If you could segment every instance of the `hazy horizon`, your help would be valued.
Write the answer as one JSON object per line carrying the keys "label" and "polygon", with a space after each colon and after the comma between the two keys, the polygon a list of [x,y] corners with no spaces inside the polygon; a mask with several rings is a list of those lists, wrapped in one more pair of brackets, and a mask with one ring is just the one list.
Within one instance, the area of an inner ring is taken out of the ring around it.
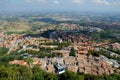
{"label": "hazy horizon", "polygon": [[81,11],[85,12],[83,11],[92,12],[102,12],[100,13],[105,12],[116,13],[120,13],[120,1],[118,0],[0,0],[0,13],[11,13],[24,12],[22,13],[29,12],[51,12],[62,11],[60,12],[65,11]]}

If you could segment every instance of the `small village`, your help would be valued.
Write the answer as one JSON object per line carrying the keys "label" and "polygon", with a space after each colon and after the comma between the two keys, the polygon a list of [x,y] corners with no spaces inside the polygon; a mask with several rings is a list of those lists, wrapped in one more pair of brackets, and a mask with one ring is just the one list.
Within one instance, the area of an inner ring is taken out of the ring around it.
{"label": "small village", "polygon": [[0,0],[0,80],[120,80],[120,0]]}
{"label": "small village", "polygon": [[[98,75],[107,74],[107,75],[115,73],[120,74],[120,70],[118,68],[120,67],[120,63],[117,61],[113,59],[108,59],[106,56],[102,55],[99,56],[89,55],[89,51],[100,51],[101,49],[105,50],[107,53],[107,48],[111,45],[115,48],[120,50],[120,44],[118,43],[109,43],[108,41],[104,42],[100,42],[98,43],[94,41],[93,41],[89,38],[88,38],[84,35],[75,35],[77,36],[70,35],[66,36],[65,32],[60,32],[62,36],[61,38],[57,37],[52,36],[50,39],[41,37],[39,38],[27,36],[28,37],[24,37],[24,35],[17,34],[13,34],[9,35],[3,33],[5,32],[1,32],[0,35],[0,47],[5,47],[9,49],[7,53],[5,53],[9,55],[12,51],[16,51],[19,53],[20,53],[27,50],[29,51],[36,51],[37,53],[41,52],[40,47],[46,49],[52,49],[52,51],[46,54],[56,53],[55,56],[51,57],[47,57],[47,56],[40,58],[36,56],[33,56],[32,52],[30,54],[26,52],[27,53],[22,53],[21,56],[25,59],[23,60],[14,60],[9,62],[9,64],[14,64],[23,65],[28,67],[32,67],[35,65],[37,65],[42,69],[47,72],[60,74],[64,73],[66,69],[74,72],[96,75]],[[55,49],[59,46],[57,45],[52,45],[54,44],[46,45],[46,43],[54,43],[54,41],[58,41],[56,42],[61,43],[65,41],[70,41],[73,43],[66,47],[67,46],[65,46],[60,49]],[[114,55],[119,57],[120,55],[117,54],[109,51],[110,54],[114,56]],[[33,60],[28,64],[28,62],[24,60],[26,59],[29,58]],[[72,48],[75,54],[71,55],[70,55]],[[45,53],[41,53],[39,54],[43,54]],[[56,36],[58,34],[54,35]],[[104,46],[104,49],[103,48]]]}

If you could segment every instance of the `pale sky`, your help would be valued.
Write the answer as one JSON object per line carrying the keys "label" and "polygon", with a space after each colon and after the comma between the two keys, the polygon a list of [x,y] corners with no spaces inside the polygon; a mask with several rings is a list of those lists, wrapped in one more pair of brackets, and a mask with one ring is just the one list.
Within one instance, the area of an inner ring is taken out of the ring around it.
{"label": "pale sky", "polygon": [[28,12],[32,11],[30,12],[37,11],[43,12],[46,11],[86,11],[101,12],[120,12],[120,0],[0,0],[0,12],[23,12],[30,11]]}

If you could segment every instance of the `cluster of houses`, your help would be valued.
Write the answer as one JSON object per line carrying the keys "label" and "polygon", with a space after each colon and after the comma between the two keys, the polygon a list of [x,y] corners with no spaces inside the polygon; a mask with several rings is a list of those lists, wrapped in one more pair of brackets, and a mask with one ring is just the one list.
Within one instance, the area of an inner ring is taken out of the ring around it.
{"label": "cluster of houses", "polygon": [[[120,70],[116,68],[120,67],[120,65],[116,63],[116,61],[111,59],[111,60],[108,59],[104,56],[97,57],[90,55],[91,56],[86,55],[88,54],[88,51],[94,51],[96,46],[97,47],[107,46],[107,44],[110,44],[106,41],[107,42],[101,42],[99,43],[91,41],[90,40],[89,38],[85,37],[85,35],[77,35],[75,36],[71,35],[65,36],[67,35],[63,32],[60,32],[64,34],[61,36],[65,38],[61,38],[62,40],[71,39],[72,42],[73,40],[73,45],[67,46],[69,47],[64,47],[60,50],[54,50],[51,52],[61,53],[62,55],[63,56],[50,58],[44,57],[46,58],[30,57],[32,58],[32,62],[29,64],[23,60],[14,60],[9,62],[9,64],[17,64],[29,67],[30,64],[32,68],[35,65],[37,65],[42,69],[48,72],[62,74],[60,73],[64,73],[66,69],[70,70],[70,71],[83,73],[87,74],[91,74],[95,75],[99,74],[100,75],[105,74],[109,74],[116,73],[120,74]],[[50,41],[52,41],[45,38],[26,37],[23,37],[23,35],[7,35],[3,33],[1,33],[0,36],[0,47],[4,47],[9,48],[9,51],[14,51],[18,50],[20,53],[23,50],[27,50],[27,49],[31,50],[35,50],[39,51],[39,47],[38,49],[40,43],[45,43]],[[41,45],[41,47],[46,48],[56,48],[59,46],[55,45]],[[72,47],[73,47],[75,51],[76,55],[74,57],[69,55],[71,48]],[[24,56],[24,58],[27,58],[28,53],[25,53]],[[116,45],[118,45],[117,43]]]}
{"label": "cluster of houses", "polygon": [[116,50],[120,50],[120,44],[116,42],[117,43],[113,43],[111,44],[112,48]]}
{"label": "cluster of houses", "polygon": [[17,34],[13,34],[9,35],[5,34],[5,32],[1,32],[0,35],[0,47],[5,47],[9,49],[8,53],[9,52],[10,54],[10,52],[18,50],[18,52],[22,51],[23,50],[28,50],[26,49],[30,50],[34,50],[39,51],[39,49],[38,48],[40,43],[44,43],[48,41],[48,39],[42,37],[40,38],[33,37],[27,36],[29,37],[24,37],[24,35]]}
{"label": "cluster of houses", "polygon": [[[79,59],[78,57],[74,57],[70,56],[69,57],[63,58],[64,57],[60,58],[56,57],[52,58],[38,58],[36,57],[32,58],[33,60],[31,64],[32,66],[37,65],[42,69],[48,72],[52,73],[56,73],[60,74],[65,72],[66,69],[70,70],[70,71],[83,73],[87,74],[91,74],[95,75],[99,74],[100,75],[105,74],[110,75],[108,74],[116,73],[120,74],[120,70],[119,70],[116,68],[112,66],[107,62],[103,61],[103,58],[102,57],[86,56],[85,55],[85,59]],[[17,64],[21,65],[28,66],[27,62],[26,62],[22,60],[12,60],[14,61],[10,61],[9,64]]]}

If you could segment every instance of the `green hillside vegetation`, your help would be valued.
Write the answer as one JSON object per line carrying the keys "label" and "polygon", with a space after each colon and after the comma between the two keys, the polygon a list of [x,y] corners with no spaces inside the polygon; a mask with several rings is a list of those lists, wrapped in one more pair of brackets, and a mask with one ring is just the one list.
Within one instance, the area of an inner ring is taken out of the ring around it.
{"label": "green hillside vegetation", "polygon": [[66,72],[60,75],[46,72],[41,69],[37,66],[35,66],[32,68],[27,67],[23,66],[15,65],[1,65],[0,63],[0,80],[119,80],[120,76],[120,75],[116,74],[106,75],[92,75],[80,73],[76,73],[69,71],[66,70]]}
{"label": "green hillside vegetation", "polygon": [[13,32],[20,32],[25,31],[31,29],[28,23],[29,22],[20,21],[22,22],[10,22],[5,26],[5,30]]}

